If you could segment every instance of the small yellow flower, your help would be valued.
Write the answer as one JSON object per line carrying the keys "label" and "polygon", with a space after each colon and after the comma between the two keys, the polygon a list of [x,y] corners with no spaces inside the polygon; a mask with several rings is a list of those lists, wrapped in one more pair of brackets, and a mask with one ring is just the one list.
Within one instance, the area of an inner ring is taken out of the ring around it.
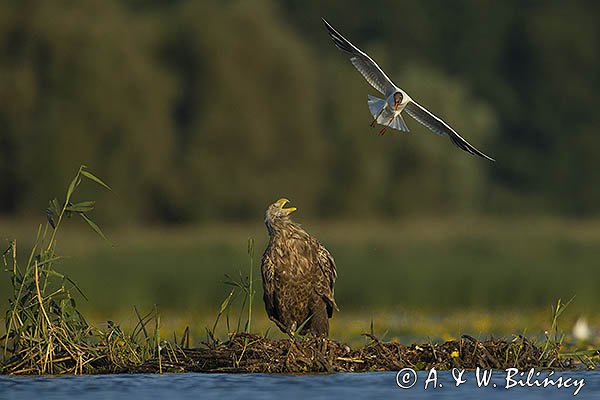
{"label": "small yellow flower", "polygon": [[456,351],[454,351],[450,354],[451,358],[458,358],[459,356],[459,352],[455,350]]}

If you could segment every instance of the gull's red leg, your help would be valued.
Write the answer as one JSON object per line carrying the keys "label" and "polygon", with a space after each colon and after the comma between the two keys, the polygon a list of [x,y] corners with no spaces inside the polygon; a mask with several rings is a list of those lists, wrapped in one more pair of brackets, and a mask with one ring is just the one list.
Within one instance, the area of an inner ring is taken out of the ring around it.
{"label": "gull's red leg", "polygon": [[371,128],[375,127],[376,124],[378,119],[381,115],[383,112],[385,108],[385,106],[384,106],[371,123],[370,126]]}
{"label": "gull's red leg", "polygon": [[390,127],[392,122],[393,122],[394,117],[393,115],[387,125],[386,125],[380,130],[379,135],[382,136],[384,135],[388,127]]}

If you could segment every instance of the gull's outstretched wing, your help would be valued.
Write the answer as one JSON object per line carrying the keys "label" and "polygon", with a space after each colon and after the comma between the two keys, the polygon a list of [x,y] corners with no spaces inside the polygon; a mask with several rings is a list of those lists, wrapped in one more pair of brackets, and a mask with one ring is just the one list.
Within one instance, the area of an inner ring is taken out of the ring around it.
{"label": "gull's outstretched wing", "polygon": [[395,85],[392,82],[377,64],[365,53],[352,44],[339,33],[324,19],[322,19],[333,41],[337,48],[351,56],[350,59],[352,63],[356,68],[371,85],[380,92],[387,96],[391,95],[396,89]]}
{"label": "gull's outstretched wing", "polygon": [[491,161],[495,161],[494,159],[484,154],[469,143],[448,125],[443,121],[434,115],[417,103],[412,100],[407,103],[407,104],[404,110],[412,117],[435,133],[441,135],[447,134],[454,145],[466,151],[471,154],[480,156]]}

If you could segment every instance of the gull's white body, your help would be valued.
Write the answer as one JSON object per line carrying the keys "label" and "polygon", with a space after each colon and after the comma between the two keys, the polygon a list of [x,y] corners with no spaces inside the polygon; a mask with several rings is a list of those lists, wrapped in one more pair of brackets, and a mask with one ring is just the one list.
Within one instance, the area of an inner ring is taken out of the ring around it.
{"label": "gull's white body", "polygon": [[374,118],[376,118],[378,124],[402,131],[408,132],[409,130],[401,115],[402,112],[411,99],[407,94],[400,89],[397,90],[403,94],[403,98],[398,107],[395,107],[394,94],[398,92],[393,93],[385,100],[374,96],[368,95],[368,103],[369,109]]}
{"label": "gull's white body", "polygon": [[[473,155],[477,155],[492,161],[495,161],[471,145],[447,124],[413,100],[408,94],[394,84],[391,80],[375,62],[374,60],[351,43],[333,28],[328,22],[322,19],[336,47],[350,56],[350,60],[355,67],[372,86],[385,96],[383,99],[368,95],[368,103],[369,109],[375,121],[384,127],[381,132],[385,132],[385,128],[391,128],[406,132],[410,131],[402,117],[402,112],[406,111],[406,113],[438,135],[447,135],[454,145]],[[397,104],[395,97],[399,94],[403,97]]]}

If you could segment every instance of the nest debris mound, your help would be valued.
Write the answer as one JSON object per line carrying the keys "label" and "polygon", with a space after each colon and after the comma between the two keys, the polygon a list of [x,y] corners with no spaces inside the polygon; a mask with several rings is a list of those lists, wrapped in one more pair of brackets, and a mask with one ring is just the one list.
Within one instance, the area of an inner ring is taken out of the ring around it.
{"label": "nest debris mound", "polygon": [[482,341],[466,335],[460,339],[437,344],[432,343],[406,345],[396,342],[383,342],[371,335],[365,335],[371,340],[363,347],[353,349],[346,345],[330,339],[310,337],[299,339],[274,340],[251,334],[240,333],[233,336],[226,342],[206,345],[206,347],[190,349],[179,348],[163,349],[161,357],[150,360],[128,371],[149,373],[158,371],[167,372],[287,373],[310,373],[394,371],[407,367],[422,370],[433,368],[444,370],[455,368],[469,369],[482,368],[505,369],[511,367],[522,369],[534,368],[573,368],[573,360],[558,358],[558,348],[544,350],[529,339],[518,335],[513,341],[492,338]]}

